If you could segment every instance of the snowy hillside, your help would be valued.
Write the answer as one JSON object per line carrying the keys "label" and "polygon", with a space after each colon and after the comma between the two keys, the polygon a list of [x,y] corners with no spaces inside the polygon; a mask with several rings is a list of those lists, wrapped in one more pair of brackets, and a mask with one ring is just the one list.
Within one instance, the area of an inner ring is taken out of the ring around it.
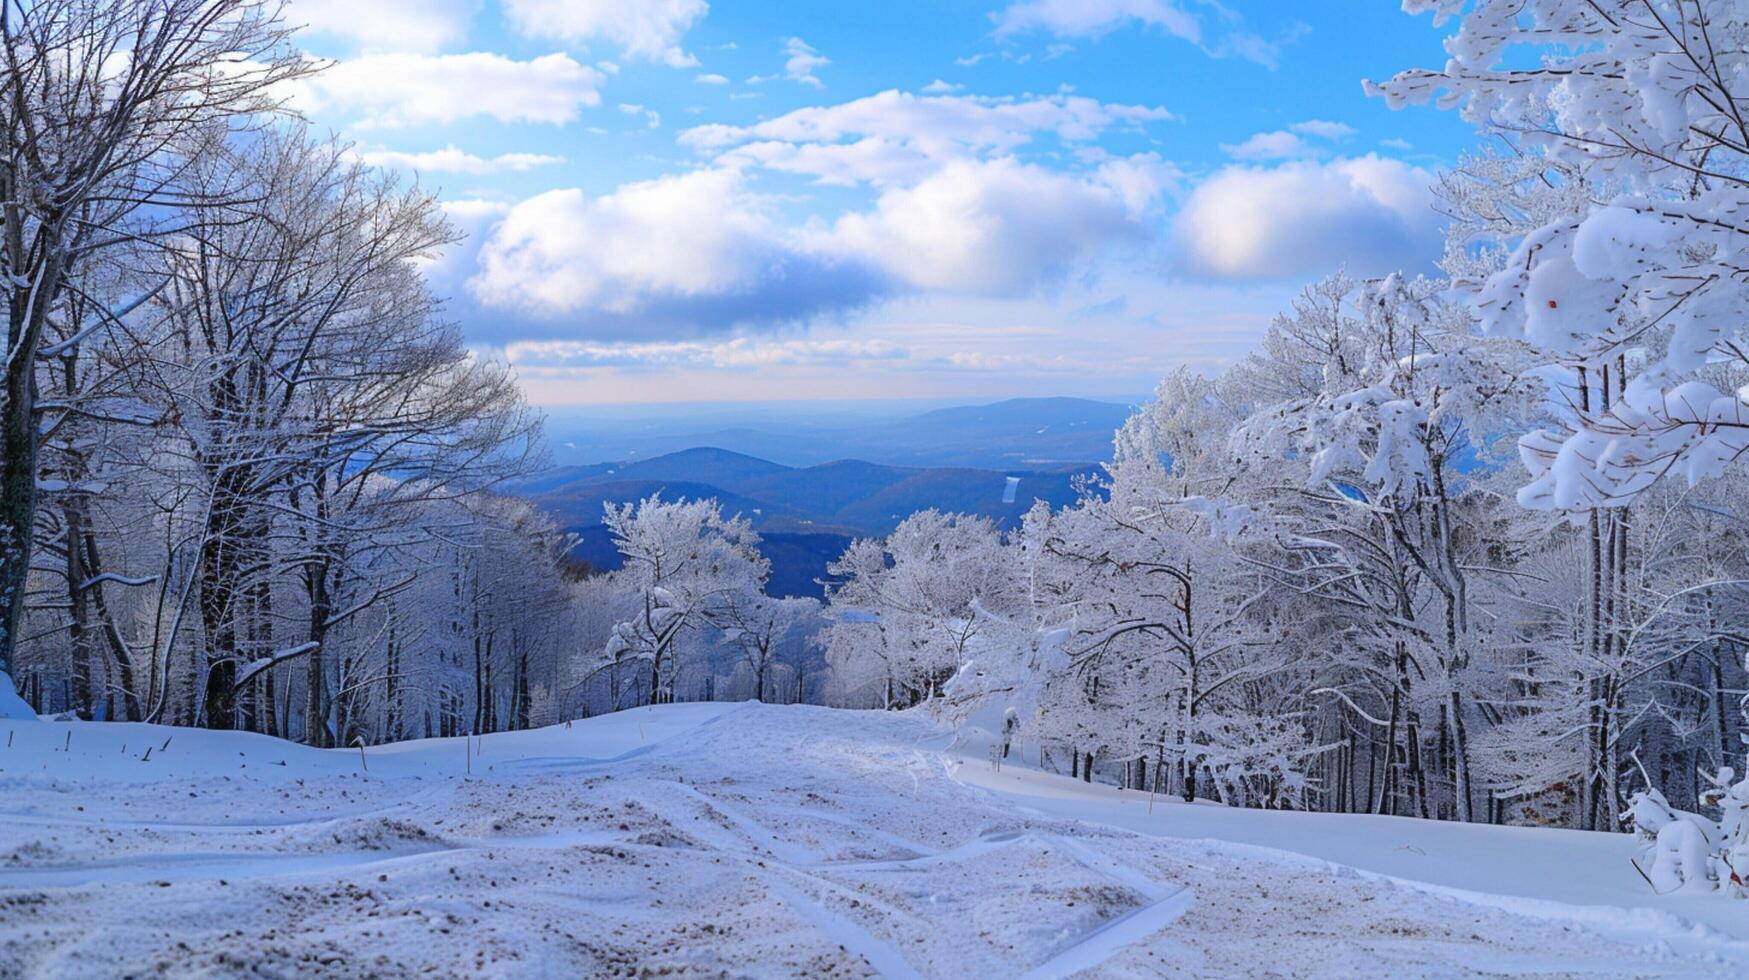
{"label": "snowy hillside", "polygon": [[689,704],[642,709],[543,730],[322,752],[259,736],[125,724],[0,723],[0,976],[154,973],[598,975],[635,969],[703,975],[917,976],[1402,975],[1741,975],[1749,966],[1749,918],[1735,902],[1701,899],[1685,905],[1653,898],[1628,865],[1626,836],[1188,806],[1021,769],[1027,748],[998,773],[987,752],[918,715],[757,705]]}

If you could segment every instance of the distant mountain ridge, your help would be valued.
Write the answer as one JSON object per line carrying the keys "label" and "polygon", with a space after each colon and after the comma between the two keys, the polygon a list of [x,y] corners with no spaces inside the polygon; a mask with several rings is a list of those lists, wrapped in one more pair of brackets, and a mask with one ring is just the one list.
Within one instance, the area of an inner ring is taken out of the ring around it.
{"label": "distant mountain ridge", "polygon": [[767,557],[773,561],[772,591],[782,594],[820,594],[816,581],[854,537],[884,535],[911,513],[929,508],[988,516],[1004,527],[1014,527],[1037,499],[1059,508],[1076,500],[1083,478],[1099,472],[1093,463],[1038,470],[1019,469],[1004,471],[957,467],[902,467],[846,458],[803,468],[786,466],[760,458],[713,447],[696,447],[650,459],[559,468],[516,486],[513,492],[531,499],[581,539],[575,555],[600,568],[617,568],[620,560],[602,523],[604,505],[635,501],[660,492],[666,499],[717,499],[726,513],[746,516],[767,541]]}
{"label": "distant mountain ridge", "polygon": [[847,459],[892,466],[988,469],[1045,469],[1109,459],[1113,433],[1133,412],[1130,404],[1077,398],[1051,397],[1015,399],[982,405],[935,409],[911,415],[853,420],[831,412],[813,420],[801,409],[766,419],[706,413],[686,418],[582,418],[560,414],[549,418],[548,429],[556,458],[564,464],[609,459],[651,459],[704,445],[798,468]]}

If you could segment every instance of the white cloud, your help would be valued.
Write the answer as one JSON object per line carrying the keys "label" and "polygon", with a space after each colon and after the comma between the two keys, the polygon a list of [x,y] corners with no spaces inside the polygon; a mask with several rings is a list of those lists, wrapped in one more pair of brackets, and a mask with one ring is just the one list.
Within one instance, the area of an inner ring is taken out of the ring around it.
{"label": "white cloud", "polygon": [[471,21],[481,5],[480,0],[292,0],[286,6],[282,17],[287,25],[303,27],[313,34],[343,39],[366,51],[403,50],[431,52],[466,39]]}
{"label": "white cloud", "polygon": [[955,162],[912,186],[883,192],[871,211],[847,214],[837,221],[832,236],[836,247],[857,254],[914,287],[989,295],[1027,294],[1042,284],[1062,279],[1117,242],[1140,240],[1145,234],[1123,192],[1101,180],[1059,173],[1005,159]]}
{"label": "white cloud", "polygon": [[1413,149],[1414,145],[1410,142],[1404,139],[1398,138],[1387,138],[1380,141],[1380,145],[1387,148],[1402,151],[1408,151]]}
{"label": "white cloud", "polygon": [[1157,153],[1138,154],[1128,157],[1114,157],[1102,152],[1092,155],[1100,161],[1096,171],[1099,181],[1117,192],[1132,213],[1140,215],[1154,209],[1166,192],[1180,183],[1183,175],[1175,165],[1161,159]]}
{"label": "white cloud", "polygon": [[1221,144],[1221,149],[1230,156],[1245,160],[1262,160],[1295,158],[1314,154],[1317,150],[1291,131],[1273,131],[1255,134],[1240,144]]}
{"label": "white cloud", "polygon": [[816,50],[798,37],[792,37],[786,42],[785,49],[789,56],[785,64],[785,77],[791,80],[818,88],[823,87],[823,83],[814,75],[815,70],[831,64],[829,59],[818,54]]}
{"label": "white cloud", "polygon": [[1243,160],[1273,160],[1323,156],[1329,153],[1324,146],[1301,139],[1302,135],[1333,142],[1344,140],[1357,134],[1357,130],[1343,123],[1324,120],[1308,120],[1292,124],[1285,130],[1256,133],[1240,144],[1221,144],[1221,149],[1232,157]]}
{"label": "white cloud", "polygon": [[831,60],[819,54],[814,48],[798,37],[791,37],[785,43],[785,51],[788,56],[782,75],[751,76],[747,81],[756,84],[783,78],[816,88],[823,88],[823,82],[813,74],[815,70],[831,64]]}
{"label": "white cloud", "polygon": [[1174,221],[1174,231],[1183,264],[1195,272],[1226,279],[1281,279],[1330,272],[1345,264],[1355,273],[1366,274],[1401,268],[1416,271],[1438,255],[1440,222],[1428,190],[1433,175],[1399,161],[1370,155],[1327,162],[1292,162],[1273,168],[1229,166],[1194,188]]}
{"label": "white cloud", "polygon": [[438,172],[483,175],[507,172],[520,172],[565,163],[565,157],[541,154],[511,152],[488,158],[465,152],[452,144],[440,150],[424,152],[405,152],[386,150],[360,151],[360,158],[373,166],[411,169],[426,172]]}
{"label": "white cloud", "polygon": [[575,120],[583,107],[598,105],[603,77],[596,69],[580,64],[566,54],[550,54],[522,62],[484,51],[436,56],[405,53],[370,55],[340,62],[299,85],[293,101],[309,109],[335,109],[357,113],[361,127],[386,127],[452,122],[485,115],[500,121],[564,124]]}
{"label": "white cloud", "polygon": [[813,177],[819,184],[849,186],[865,183],[882,188],[911,186],[951,163],[1006,154],[1033,141],[1039,134],[1050,134],[1066,142],[1084,144],[1115,128],[1137,128],[1148,122],[1170,118],[1164,109],[1104,104],[1082,97],[1063,95],[1021,102],[964,96],[922,97],[891,91],[835,106],[803,109],[747,128],[704,126],[683,132],[682,140],[702,149],[729,147],[716,158],[720,164],[735,166],[755,165],[776,171]]}
{"label": "white cloud", "polygon": [[[892,172],[891,161],[902,156],[920,167],[926,161],[944,162],[979,154],[1008,152],[1047,132],[1066,142],[1088,142],[1115,128],[1133,128],[1173,118],[1164,108],[1101,103],[1091,98],[1062,94],[1019,101],[968,96],[922,96],[891,90],[842,104],[800,109],[746,128],[713,124],[685,130],[680,141],[701,150],[717,150],[745,143],[819,144],[815,159],[834,161],[834,173],[855,176],[855,171],[837,170],[837,157],[867,155],[881,164],[864,179],[874,180]],[[885,148],[881,155],[870,151],[875,146]]]}
{"label": "white cloud", "polygon": [[758,368],[778,365],[831,364],[909,359],[908,349],[880,339],[797,339],[779,340],[741,336],[724,341],[622,342],[599,342],[564,340],[514,342],[506,346],[506,359],[519,366],[550,367],[703,367],[719,369]]}
{"label": "white cloud", "polygon": [[695,80],[701,84],[717,86],[727,85],[731,82],[726,76],[714,73],[699,74]]}
{"label": "white cloud", "polygon": [[[633,183],[594,198],[579,190],[550,191],[515,205],[486,234],[467,290],[490,322],[508,325],[515,313],[530,331],[562,328],[592,339],[673,339],[748,326],[830,318],[902,292],[1019,299],[1105,266],[1118,268],[1151,239],[1163,196],[1180,174],[1155,154],[1115,156],[1098,145],[1102,135],[1171,118],[1165,109],[1107,104],[1067,93],[1022,99],[911,95],[894,91],[835,105],[802,109],[747,127],[704,125],[681,134],[710,161],[700,170]],[[796,174],[820,183],[872,188],[876,195],[869,205],[807,214],[812,199],[756,193],[753,180],[770,173]],[[1048,135],[1070,150],[1051,163],[1017,160],[1015,150]],[[622,103],[618,110],[634,117],[649,112],[639,103]]]}
{"label": "white cloud", "polygon": [[1146,241],[1145,212],[1156,204],[1166,168],[1151,156],[1111,160],[1084,174],[1065,174],[1005,159],[957,161],[907,185],[884,190],[870,209],[842,214],[832,223],[785,224],[775,201],[749,191],[742,171],[719,166],[627,185],[594,199],[577,190],[550,191],[512,206],[486,235],[467,291],[482,305],[502,311],[519,311],[592,337],[666,336],[719,331],[739,325],[790,322],[840,314],[902,290],[1018,298],[1090,268],[1112,248]]}
{"label": "white cloud", "polygon": [[950,83],[938,78],[922,88],[923,93],[934,94],[952,94],[965,88],[962,84]]}
{"label": "white cloud", "polygon": [[1168,33],[1194,43],[1202,41],[1202,25],[1196,17],[1168,0],[1025,0],[1012,4],[994,15],[998,33],[1013,33],[1031,30],[1041,30],[1065,36],[1098,36],[1123,26],[1132,21],[1163,29]]}
{"label": "white cloud", "polygon": [[1313,119],[1292,124],[1289,128],[1294,132],[1334,141],[1345,139],[1356,135],[1358,131],[1354,127],[1339,122]]}
{"label": "white cloud", "polygon": [[1134,24],[1158,29],[1197,46],[1212,57],[1238,57],[1272,68],[1278,63],[1281,46],[1304,32],[1304,27],[1298,24],[1279,40],[1271,40],[1240,28],[1238,15],[1219,4],[1200,0],[1199,5],[1212,9],[1217,15],[1212,29],[1183,5],[1172,0],[1017,0],[992,15],[998,36],[1040,31],[1063,37],[1097,37]]}
{"label": "white cloud", "polygon": [[608,195],[592,198],[575,189],[549,191],[514,205],[485,241],[468,291],[482,303],[551,318],[566,317],[594,335],[693,332],[725,329],[735,324],[794,320],[862,305],[880,289],[877,277],[865,268],[800,243],[772,218],[768,201],[746,190],[740,173],[721,169],[708,169],[624,185]]}
{"label": "white cloud", "polygon": [[681,48],[680,42],[687,30],[709,10],[705,0],[504,0],[504,10],[511,24],[523,35],[577,43],[605,41],[619,46],[628,57],[659,61],[678,68],[696,67],[699,61]]}
{"label": "white cloud", "polygon": [[867,183],[877,186],[890,186],[915,182],[937,169],[938,164],[913,148],[883,139],[869,137],[846,143],[794,143],[782,141],[760,141],[736,147],[716,158],[717,164],[734,167],[757,166],[773,171],[811,177],[820,185],[852,187]]}
{"label": "white cloud", "polygon": [[509,205],[499,201],[468,199],[442,203],[446,219],[462,237],[459,241],[446,247],[435,256],[421,261],[421,267],[427,280],[439,295],[452,296],[460,294],[468,278],[474,273],[481,244],[488,230],[509,211]]}
{"label": "white cloud", "polygon": [[633,116],[642,116],[648,128],[659,128],[661,124],[661,117],[658,112],[641,104],[621,103],[617,107],[621,113]]}

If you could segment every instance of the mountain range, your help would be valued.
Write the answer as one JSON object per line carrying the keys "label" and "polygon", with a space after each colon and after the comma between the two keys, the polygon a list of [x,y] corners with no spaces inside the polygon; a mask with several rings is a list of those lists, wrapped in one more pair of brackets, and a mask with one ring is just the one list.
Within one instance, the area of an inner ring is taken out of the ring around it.
{"label": "mountain range", "polygon": [[566,466],[604,460],[643,460],[705,445],[798,468],[849,459],[892,466],[1038,470],[1077,465],[1109,458],[1113,433],[1132,413],[1132,403],[1055,397],[1014,399],[991,404],[912,410],[904,403],[772,403],[754,406],[645,407],[632,410],[591,409],[591,416],[560,409],[549,414],[547,429],[555,460]]}
{"label": "mountain range", "polygon": [[1032,398],[908,413],[881,406],[852,409],[802,405],[711,411],[673,418],[558,418],[548,423],[556,457],[563,460],[616,447],[624,451],[615,461],[562,465],[517,485],[512,491],[533,500],[579,539],[573,555],[602,570],[620,567],[620,557],[603,522],[604,504],[636,501],[658,493],[669,500],[715,498],[726,514],[746,516],[760,533],[773,572],[767,589],[774,595],[819,595],[826,568],[854,538],[885,535],[907,516],[924,508],[978,514],[1011,529],[1038,499],[1059,508],[1076,500],[1083,482],[1110,455],[1113,432],[1131,415],[1128,405],[1073,398]]}
{"label": "mountain range", "polygon": [[714,448],[696,448],[644,461],[561,469],[517,488],[579,539],[572,555],[599,569],[615,569],[622,563],[603,521],[604,505],[635,501],[659,493],[666,499],[717,499],[727,514],[746,516],[763,538],[762,550],[773,566],[769,590],[774,595],[820,595],[827,563],[837,558],[854,538],[885,535],[910,513],[929,508],[987,516],[1006,528],[1013,527],[1037,499],[1059,508],[1077,499],[1081,478],[1098,472],[1092,464],[1046,471],[995,471],[966,468],[906,468],[847,459],[800,469]]}

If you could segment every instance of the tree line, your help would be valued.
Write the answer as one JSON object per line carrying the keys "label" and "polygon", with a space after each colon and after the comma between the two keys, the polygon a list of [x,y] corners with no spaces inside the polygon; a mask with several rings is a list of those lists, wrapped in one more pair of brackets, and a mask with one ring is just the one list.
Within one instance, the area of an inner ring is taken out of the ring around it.
{"label": "tree line", "polygon": [[8,314],[0,541],[0,663],[36,705],[92,717],[245,728],[322,745],[475,729],[530,715],[534,665],[560,641],[550,609],[565,605],[562,537],[528,507],[492,495],[492,488],[539,465],[538,424],[505,366],[472,355],[417,267],[456,237],[431,194],[359,163],[343,144],[314,136],[274,95],[313,68],[290,47],[275,4],[235,0],[185,0],[108,4],[52,0],[0,5],[0,131],[0,262]]}

